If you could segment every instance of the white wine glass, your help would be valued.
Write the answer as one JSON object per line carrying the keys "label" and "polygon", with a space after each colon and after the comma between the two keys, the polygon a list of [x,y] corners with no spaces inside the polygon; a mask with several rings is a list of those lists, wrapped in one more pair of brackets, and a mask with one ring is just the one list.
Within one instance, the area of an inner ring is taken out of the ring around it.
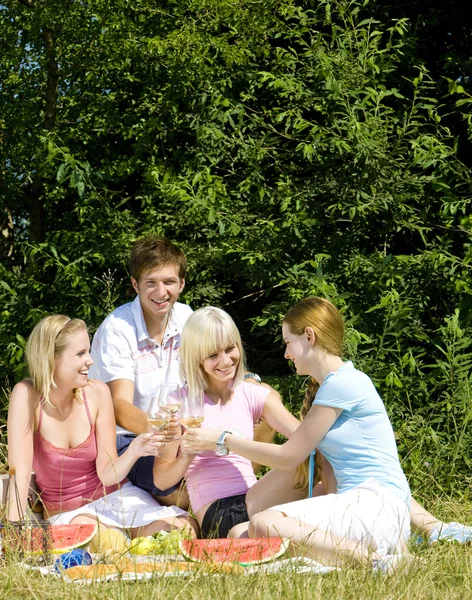
{"label": "white wine glass", "polygon": [[148,423],[152,429],[157,430],[161,429],[167,426],[171,418],[171,413],[168,411],[161,408],[159,401],[160,397],[159,395],[156,395],[151,398],[149,406],[147,412],[147,419]]}
{"label": "white wine glass", "polygon": [[[181,398],[181,406],[179,412],[179,423],[186,428],[196,428],[200,427],[204,419],[203,397],[201,393],[197,395],[187,395]],[[196,453],[182,450],[182,454],[194,454]]]}
{"label": "white wine glass", "polygon": [[204,419],[203,401],[202,394],[198,394],[194,395],[186,395],[181,398],[181,404],[179,412],[179,422],[186,428],[198,428],[202,423]]}
{"label": "white wine glass", "polygon": [[181,389],[179,383],[165,383],[161,385],[159,392],[159,405],[161,409],[169,412],[171,416],[175,414],[179,411],[181,404]]}

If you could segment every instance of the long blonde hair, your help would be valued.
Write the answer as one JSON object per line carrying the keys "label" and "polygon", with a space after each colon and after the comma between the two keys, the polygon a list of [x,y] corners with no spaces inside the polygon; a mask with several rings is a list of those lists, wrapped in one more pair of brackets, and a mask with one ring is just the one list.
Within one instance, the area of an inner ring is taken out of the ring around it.
{"label": "long blonde hair", "polygon": [[[79,319],[72,319],[63,315],[52,315],[43,318],[34,328],[27,341],[25,353],[29,374],[35,389],[44,400],[52,406],[50,395],[51,390],[56,387],[54,379],[55,360],[62,355],[72,336],[78,331],[87,329],[85,322]],[[81,398],[79,390],[74,389],[74,394],[77,399]]]}
{"label": "long blonde hair", "polygon": [[209,385],[208,379],[203,367],[204,360],[216,352],[234,344],[238,347],[240,354],[240,360],[237,367],[233,385],[237,384],[242,380],[245,369],[245,356],[239,331],[231,316],[221,309],[211,306],[198,309],[187,319],[182,332],[180,349],[179,351],[181,376],[186,379],[190,394],[197,394],[203,392]]}
{"label": "long blonde hair", "polygon": [[[328,300],[318,297],[311,297],[300,301],[287,312],[283,320],[288,326],[291,333],[295,335],[303,335],[307,327],[311,327],[315,334],[316,343],[330,354],[341,356],[342,352],[344,335],[344,323],[341,315],[337,308]],[[305,418],[311,407],[319,387],[319,383],[310,377],[305,393],[300,412],[301,421]],[[308,485],[308,459],[298,466],[295,487],[299,489],[304,488]],[[321,479],[321,461],[316,454],[315,466],[315,483]]]}

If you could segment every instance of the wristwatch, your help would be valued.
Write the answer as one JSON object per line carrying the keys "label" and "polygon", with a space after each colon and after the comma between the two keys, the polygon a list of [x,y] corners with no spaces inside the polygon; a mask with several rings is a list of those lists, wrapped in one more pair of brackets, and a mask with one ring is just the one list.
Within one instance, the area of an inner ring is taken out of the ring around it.
{"label": "wristwatch", "polygon": [[254,379],[257,383],[261,383],[262,381],[261,377],[258,374],[254,373],[246,373],[243,377],[244,381],[246,379]]}
{"label": "wristwatch", "polygon": [[226,437],[232,432],[228,431],[223,431],[218,440],[216,443],[216,454],[220,456],[225,456],[229,454],[229,450],[225,442]]}

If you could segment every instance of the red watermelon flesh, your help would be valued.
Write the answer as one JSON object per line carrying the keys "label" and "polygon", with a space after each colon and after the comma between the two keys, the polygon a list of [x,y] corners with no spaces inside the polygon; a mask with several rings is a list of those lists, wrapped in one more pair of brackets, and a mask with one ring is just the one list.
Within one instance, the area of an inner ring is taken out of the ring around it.
{"label": "red watermelon flesh", "polygon": [[17,548],[18,551],[35,554],[40,554],[44,552],[50,552],[58,554],[64,553],[88,543],[96,533],[98,528],[97,524],[70,524],[68,525],[52,525],[44,528],[35,526],[31,527],[25,527],[20,530],[11,529],[8,533],[4,532],[4,543],[10,543],[12,548]]}
{"label": "red watermelon flesh", "polygon": [[181,540],[180,545],[181,551],[187,559],[195,561],[204,561],[217,563],[236,562],[245,565],[249,565],[263,563],[274,559],[286,552],[290,541],[286,538],[274,537],[269,538],[241,539],[235,539],[227,538],[215,539]]}

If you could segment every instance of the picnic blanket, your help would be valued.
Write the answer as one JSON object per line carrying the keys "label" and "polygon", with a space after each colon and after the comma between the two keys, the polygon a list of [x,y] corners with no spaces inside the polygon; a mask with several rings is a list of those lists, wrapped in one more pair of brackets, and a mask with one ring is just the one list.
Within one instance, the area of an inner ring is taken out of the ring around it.
{"label": "picnic blanket", "polygon": [[39,571],[43,576],[49,576],[61,578],[68,583],[87,584],[120,580],[125,581],[145,581],[155,577],[186,577],[194,575],[214,576],[229,575],[251,575],[259,573],[265,573],[270,574],[284,572],[322,575],[334,571],[337,567],[327,567],[311,559],[298,557],[275,560],[267,563],[244,567],[236,563],[226,563],[218,564],[206,562],[186,562],[183,556],[176,556],[163,558],[158,556],[135,556],[129,555],[105,562],[98,555],[92,558],[99,560],[91,565],[82,565],[64,570],[56,570],[55,565],[41,566],[32,566],[22,562],[24,569]]}

